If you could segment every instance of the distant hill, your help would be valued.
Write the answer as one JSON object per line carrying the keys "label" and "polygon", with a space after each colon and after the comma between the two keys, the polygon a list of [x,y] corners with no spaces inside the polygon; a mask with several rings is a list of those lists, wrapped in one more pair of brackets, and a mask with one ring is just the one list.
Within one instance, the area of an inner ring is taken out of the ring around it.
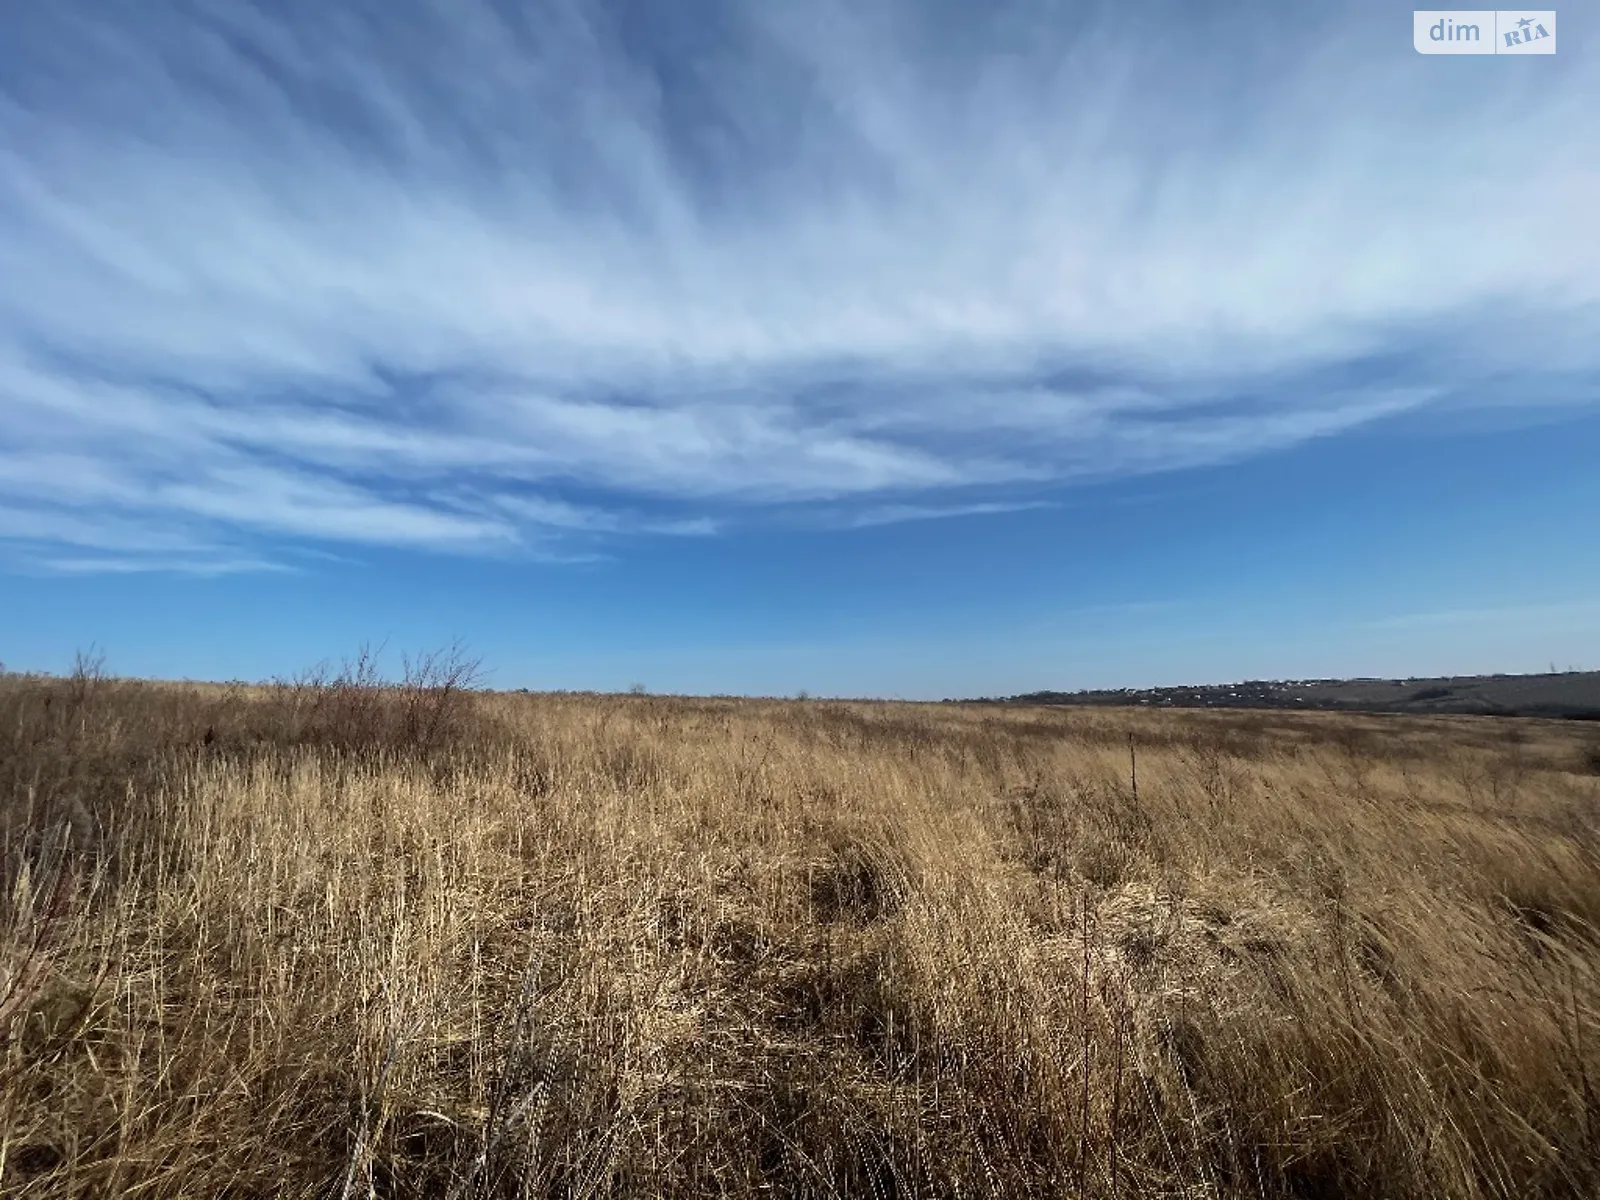
{"label": "distant hill", "polygon": [[1022,705],[1083,705],[1188,708],[1258,708],[1435,714],[1468,714],[1600,720],[1600,671],[1544,674],[1440,677],[1434,678],[1258,681],[1150,689],[1126,689],[1067,692],[1044,691],[998,699],[986,698],[971,702]]}

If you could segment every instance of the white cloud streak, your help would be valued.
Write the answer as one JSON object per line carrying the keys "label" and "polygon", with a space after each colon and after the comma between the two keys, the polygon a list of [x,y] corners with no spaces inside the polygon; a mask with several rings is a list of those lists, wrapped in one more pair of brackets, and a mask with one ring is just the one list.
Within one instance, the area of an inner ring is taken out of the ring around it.
{"label": "white cloud streak", "polygon": [[87,548],[96,522],[122,521],[121,561],[175,562],[163,536],[245,563],[250,538],[583,558],[619,534],[707,535],[782,501],[856,506],[844,525],[1016,509],[1049,484],[1237,460],[1416,409],[1482,404],[1593,403],[1600,371],[1600,156],[1580,132],[1600,103],[1593,58],[1430,60],[1415,55],[1386,6],[1342,6],[1319,18],[1279,9],[1073,7],[1035,0],[969,9],[938,3],[639,6],[554,0],[517,11],[475,0],[411,0],[383,8],[219,0],[182,16],[101,4],[29,6],[0,47],[0,504],[12,506],[0,536]]}
{"label": "white cloud streak", "polygon": [[25,560],[23,565],[52,574],[104,574],[119,575],[149,573],[177,574],[208,578],[234,574],[287,571],[293,569],[283,564],[263,559],[212,556],[201,559],[169,558],[158,556],[87,556],[83,557],[45,557],[34,560]]}
{"label": "white cloud streak", "polygon": [[897,504],[868,507],[843,517],[839,523],[848,528],[867,528],[916,521],[937,520],[958,517],[988,515],[1055,507],[1050,502],[1022,502],[1014,503],[985,502],[963,505],[921,505]]}
{"label": "white cloud streak", "polygon": [[1503,626],[1515,628],[1542,627],[1565,627],[1574,621],[1582,626],[1592,626],[1600,617],[1600,602],[1579,601],[1558,603],[1515,605],[1492,608],[1425,611],[1391,615],[1364,622],[1363,628],[1390,630],[1409,630],[1448,626]]}

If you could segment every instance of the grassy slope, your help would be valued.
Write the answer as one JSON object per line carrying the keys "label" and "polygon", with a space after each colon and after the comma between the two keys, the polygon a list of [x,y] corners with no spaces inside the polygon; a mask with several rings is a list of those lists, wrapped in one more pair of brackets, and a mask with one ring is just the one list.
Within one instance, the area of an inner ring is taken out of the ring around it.
{"label": "grassy slope", "polygon": [[600,1195],[1579,1196],[1600,1192],[1599,756],[1592,730],[1550,723],[1322,715],[499,696],[450,701],[353,689],[249,690],[16,679],[0,681],[0,812],[8,902],[0,915],[0,1188],[5,1195],[374,1196]]}
{"label": "grassy slope", "polygon": [[1257,681],[1240,684],[1203,685],[1124,692],[1036,693],[1013,701],[1059,704],[1149,704],[1160,706],[1399,712],[1419,715],[1464,714],[1600,720],[1600,672],[1567,672],[1558,674],[1416,678],[1403,680],[1358,679],[1320,682]]}

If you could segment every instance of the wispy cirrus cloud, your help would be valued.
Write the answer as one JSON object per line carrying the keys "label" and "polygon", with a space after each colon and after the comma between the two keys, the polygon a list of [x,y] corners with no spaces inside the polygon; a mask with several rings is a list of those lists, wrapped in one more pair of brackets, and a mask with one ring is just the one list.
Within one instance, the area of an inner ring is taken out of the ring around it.
{"label": "wispy cirrus cloud", "polygon": [[1592,627],[1600,618],[1600,602],[1590,601],[1511,605],[1489,608],[1432,610],[1389,615],[1364,622],[1363,628],[1386,630],[1412,630],[1438,627],[1483,626],[1494,625],[1525,628],[1531,625],[1543,627],[1571,625],[1575,622],[1586,627]]}
{"label": "wispy cirrus cloud", "polygon": [[[831,523],[847,528],[867,528],[916,521],[938,520],[959,517],[989,515],[1054,507],[1052,503],[1045,501],[1029,502],[983,502],[967,504],[932,505],[894,504],[871,506],[836,515]],[[829,524],[828,518],[824,518],[823,524]]]}
{"label": "wispy cirrus cloud", "polygon": [[[1470,405],[1593,404],[1600,372],[1600,161],[1578,130],[1600,101],[1600,71],[1582,55],[1522,61],[1420,59],[1383,5],[1327,10],[1052,4],[783,4],[410,0],[384,7],[232,1],[154,12],[92,2],[24,7],[0,47],[0,472],[1,538],[65,550],[54,562],[277,561],[272,546],[332,544],[589,559],[619,535],[706,535],[790,504],[819,505],[845,527],[1028,508],[1055,484],[1234,461],[1408,412],[1447,416]],[[128,534],[115,545],[94,545],[96,525]]]}
{"label": "wispy cirrus cloud", "polygon": [[77,557],[47,557],[21,560],[24,567],[55,574],[133,574],[156,573],[209,577],[247,573],[288,571],[294,569],[283,563],[257,558],[211,555],[204,558],[96,555]]}

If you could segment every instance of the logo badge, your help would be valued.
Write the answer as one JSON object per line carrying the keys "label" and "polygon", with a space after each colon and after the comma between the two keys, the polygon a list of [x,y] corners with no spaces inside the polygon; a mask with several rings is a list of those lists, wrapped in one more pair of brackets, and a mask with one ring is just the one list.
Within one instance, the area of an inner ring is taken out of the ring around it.
{"label": "logo badge", "polygon": [[1421,54],[1554,54],[1556,49],[1556,14],[1554,10],[1414,10],[1414,48]]}

